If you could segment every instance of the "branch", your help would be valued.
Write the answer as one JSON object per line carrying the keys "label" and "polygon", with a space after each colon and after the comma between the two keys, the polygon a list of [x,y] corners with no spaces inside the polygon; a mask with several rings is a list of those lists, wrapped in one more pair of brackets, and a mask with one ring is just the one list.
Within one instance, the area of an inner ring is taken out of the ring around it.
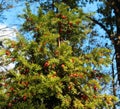
{"label": "branch", "polygon": [[88,16],[86,17],[88,18],[94,22],[94,23],[98,25],[107,33],[110,38],[112,38],[109,36],[111,36],[108,29],[100,22],[97,20]]}

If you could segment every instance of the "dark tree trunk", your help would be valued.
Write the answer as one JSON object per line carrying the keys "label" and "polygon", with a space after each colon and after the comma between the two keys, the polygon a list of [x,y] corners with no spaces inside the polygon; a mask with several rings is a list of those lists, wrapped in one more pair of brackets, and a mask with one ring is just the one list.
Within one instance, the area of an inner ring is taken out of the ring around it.
{"label": "dark tree trunk", "polygon": [[117,31],[116,32],[116,36],[114,38],[114,44],[116,56],[116,62],[117,70],[119,85],[120,83],[120,0],[114,0],[114,1],[113,5],[114,3],[113,7],[115,14],[115,18],[116,22],[114,23],[116,23],[116,27]]}
{"label": "dark tree trunk", "polygon": [[115,47],[116,59],[117,70],[119,85],[120,83],[120,43],[117,43],[120,41],[118,40],[116,44],[115,42]]}

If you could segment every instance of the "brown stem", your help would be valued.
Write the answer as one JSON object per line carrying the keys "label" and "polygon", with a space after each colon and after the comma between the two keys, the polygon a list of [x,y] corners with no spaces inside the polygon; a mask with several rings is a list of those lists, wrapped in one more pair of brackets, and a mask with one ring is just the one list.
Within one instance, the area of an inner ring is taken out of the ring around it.
{"label": "brown stem", "polygon": [[60,47],[60,42],[61,44],[60,38],[59,36],[58,39],[58,47]]}

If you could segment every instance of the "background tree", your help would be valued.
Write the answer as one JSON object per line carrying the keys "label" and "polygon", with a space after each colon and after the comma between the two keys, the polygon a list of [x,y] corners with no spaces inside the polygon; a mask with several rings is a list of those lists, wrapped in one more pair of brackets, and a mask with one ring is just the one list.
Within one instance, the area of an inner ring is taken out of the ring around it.
{"label": "background tree", "polygon": [[120,35],[119,30],[120,30],[119,27],[119,7],[118,3],[119,5],[119,0],[114,0],[116,1],[111,0],[107,1],[101,1],[103,0],[100,1],[101,3],[102,4],[98,6],[98,10],[97,11],[99,16],[102,16],[100,17],[94,17],[90,19],[96,24],[100,26],[106,33],[106,37],[109,37],[112,42],[113,45],[115,50],[116,59],[117,71],[118,77],[118,81],[120,81],[120,75],[119,77],[120,73],[119,68],[120,64],[119,66],[120,59],[119,56],[120,58],[119,47],[120,49],[119,44],[119,33]]}
{"label": "background tree", "polygon": [[[120,43],[119,45],[120,40],[119,36],[120,32],[120,21],[119,23],[120,15],[119,13],[120,9],[119,5],[120,1],[118,0],[113,0],[115,1],[111,0],[105,1],[102,0],[97,3],[99,3],[97,11],[98,15],[97,17],[92,17],[91,19],[95,24],[100,26],[105,32],[105,37],[110,39],[112,43],[111,44],[112,48],[114,49],[113,54],[114,54],[113,56],[114,58],[112,66],[112,70],[113,84],[113,94],[119,96],[119,91],[120,93],[119,89],[117,90],[118,85],[117,82],[119,82],[120,84]],[[116,79],[116,75],[117,77],[119,79]],[[116,60],[116,64],[115,62]],[[113,108],[115,109],[115,107]]]}
{"label": "background tree", "polygon": [[[118,93],[118,97],[119,96],[119,92],[118,91],[116,94],[117,81],[118,81],[120,84],[120,37],[119,39],[120,33],[120,15],[119,10],[120,12],[120,5],[119,7],[120,1],[118,0],[109,0],[105,1],[101,0],[100,1],[98,0],[98,4],[97,15],[98,15],[97,17],[93,16],[94,17],[90,18],[94,23],[95,25],[99,25],[105,32],[105,37],[110,39],[112,43],[111,44],[111,45],[114,50],[113,52],[115,52],[113,56],[114,58],[112,68],[113,85],[113,94],[116,95]],[[116,82],[116,75],[116,73],[118,78],[117,80]],[[93,0],[92,2],[96,2],[97,1]],[[116,60],[116,65],[115,63]],[[107,43],[106,44],[107,46]]]}

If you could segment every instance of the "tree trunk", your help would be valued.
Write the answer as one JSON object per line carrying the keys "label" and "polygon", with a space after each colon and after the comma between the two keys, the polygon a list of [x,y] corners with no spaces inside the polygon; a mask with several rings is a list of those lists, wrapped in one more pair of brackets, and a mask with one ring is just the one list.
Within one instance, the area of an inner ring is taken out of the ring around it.
{"label": "tree trunk", "polygon": [[116,37],[114,38],[114,42],[116,57],[116,64],[117,68],[118,80],[120,86],[120,0],[115,0],[114,3],[113,8],[115,13],[116,27],[117,31],[116,32]]}
{"label": "tree trunk", "polygon": [[[115,44],[115,48],[116,58],[116,62],[117,70],[119,85],[120,83],[120,42],[119,44]],[[117,40],[117,42],[118,42],[118,41]]]}

